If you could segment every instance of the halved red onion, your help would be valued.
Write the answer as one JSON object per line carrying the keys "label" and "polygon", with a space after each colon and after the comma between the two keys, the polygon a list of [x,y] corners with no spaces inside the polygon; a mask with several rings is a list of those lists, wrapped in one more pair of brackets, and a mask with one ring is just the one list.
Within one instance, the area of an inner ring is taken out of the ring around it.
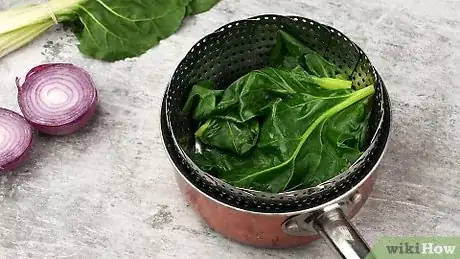
{"label": "halved red onion", "polygon": [[15,112],[7,109],[0,108],[0,175],[9,171],[13,170],[22,165],[28,154],[28,152],[31,148],[33,139],[33,130],[31,126],[22,116]]}
{"label": "halved red onion", "polygon": [[90,74],[83,69],[72,64],[64,63],[51,63],[38,66],[30,70],[26,76],[24,83],[21,86],[17,77],[16,82],[18,89],[18,98],[19,106],[24,116],[39,132],[51,135],[65,135],[74,133],[87,125],[94,115],[97,107],[98,99],[98,93]]}

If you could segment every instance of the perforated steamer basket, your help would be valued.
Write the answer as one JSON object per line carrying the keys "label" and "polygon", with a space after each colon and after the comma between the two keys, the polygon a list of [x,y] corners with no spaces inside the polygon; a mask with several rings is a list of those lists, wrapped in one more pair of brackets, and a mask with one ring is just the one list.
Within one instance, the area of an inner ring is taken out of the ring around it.
{"label": "perforated steamer basket", "polygon": [[[202,39],[191,49],[176,69],[164,95],[161,113],[161,128],[163,141],[172,163],[177,170],[176,179],[181,190],[189,203],[210,227],[233,240],[258,247],[283,248],[306,244],[322,236],[341,258],[364,258],[369,255],[369,247],[348,220],[360,210],[370,193],[375,179],[374,172],[385,150],[389,138],[391,119],[390,100],[382,79],[363,51],[352,41],[336,29],[303,17],[271,15],[263,15],[233,22],[220,28]],[[270,53],[276,42],[276,35],[280,28],[302,40],[305,44],[339,67],[351,76],[354,88],[374,84],[376,91],[373,97],[373,106],[370,122],[370,136],[367,150],[348,170],[320,185],[312,188],[280,194],[271,194],[236,188],[200,170],[186,154],[185,146],[194,144],[192,117],[183,113],[182,109],[189,92],[195,83],[210,79],[220,88],[225,88],[238,78],[255,69],[267,66]]]}

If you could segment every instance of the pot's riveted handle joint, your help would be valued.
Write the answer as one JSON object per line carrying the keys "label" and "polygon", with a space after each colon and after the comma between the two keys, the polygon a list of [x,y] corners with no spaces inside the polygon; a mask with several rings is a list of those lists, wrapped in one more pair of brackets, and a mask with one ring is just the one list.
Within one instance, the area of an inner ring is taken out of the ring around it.
{"label": "pot's riveted handle joint", "polygon": [[313,228],[326,240],[330,247],[338,253],[339,258],[350,259],[375,259],[371,252],[369,247],[351,223],[343,211],[340,207],[336,207],[324,212],[313,219]]}
{"label": "pot's riveted handle joint", "polygon": [[355,207],[362,199],[362,195],[358,192],[356,192],[347,199],[343,201],[326,207],[319,211],[304,214],[300,214],[289,218],[283,223],[281,227],[284,232],[290,235],[295,236],[309,236],[318,234],[317,230],[313,226],[313,222],[318,216],[335,209],[339,209],[345,213],[352,211]]}

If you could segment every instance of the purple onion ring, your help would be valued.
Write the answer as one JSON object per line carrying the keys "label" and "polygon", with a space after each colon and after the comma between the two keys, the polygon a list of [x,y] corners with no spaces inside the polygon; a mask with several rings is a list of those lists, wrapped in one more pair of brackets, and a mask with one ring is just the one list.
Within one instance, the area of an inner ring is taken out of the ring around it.
{"label": "purple onion ring", "polygon": [[33,140],[33,129],[29,123],[20,115],[13,111],[1,108],[0,109],[0,175],[15,169],[21,165],[27,157],[28,153],[31,148]]}
{"label": "purple onion ring", "polygon": [[98,93],[90,74],[83,69],[72,64],[62,63],[52,63],[38,66],[30,70],[27,74],[24,82],[21,86],[17,77],[16,82],[18,89],[18,102],[25,119],[40,132],[51,135],[66,135],[74,133],[87,125],[94,115],[97,108],[98,100]]}

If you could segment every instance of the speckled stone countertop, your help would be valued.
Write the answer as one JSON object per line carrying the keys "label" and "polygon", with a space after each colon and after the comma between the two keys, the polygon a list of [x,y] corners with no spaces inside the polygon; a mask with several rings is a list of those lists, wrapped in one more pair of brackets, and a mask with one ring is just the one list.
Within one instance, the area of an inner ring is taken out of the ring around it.
{"label": "speckled stone countertop", "polygon": [[[14,81],[16,76],[23,77],[31,67],[44,62],[72,62],[89,70],[100,89],[101,104],[97,118],[92,126],[73,136],[58,138],[39,138],[27,164],[12,174],[0,177],[0,258],[255,258],[335,258],[322,240],[304,247],[290,250],[263,250],[241,245],[228,240],[206,227],[185,203],[173,179],[173,168],[169,163],[160,138],[159,123],[160,104],[165,87],[175,68],[194,43],[207,34],[230,21],[264,13],[293,14],[304,16],[334,26],[346,34],[363,48],[384,78],[392,99],[394,111],[393,137],[378,172],[379,178],[371,197],[353,222],[371,245],[379,237],[389,235],[460,235],[460,2],[451,0],[379,0],[366,2],[355,0],[224,0],[209,12],[188,19],[178,32],[141,57],[113,63],[107,63],[86,58],[79,53],[74,36],[58,26],[26,47],[0,60],[0,106],[18,111]],[[1,9],[28,1],[0,0]]]}

